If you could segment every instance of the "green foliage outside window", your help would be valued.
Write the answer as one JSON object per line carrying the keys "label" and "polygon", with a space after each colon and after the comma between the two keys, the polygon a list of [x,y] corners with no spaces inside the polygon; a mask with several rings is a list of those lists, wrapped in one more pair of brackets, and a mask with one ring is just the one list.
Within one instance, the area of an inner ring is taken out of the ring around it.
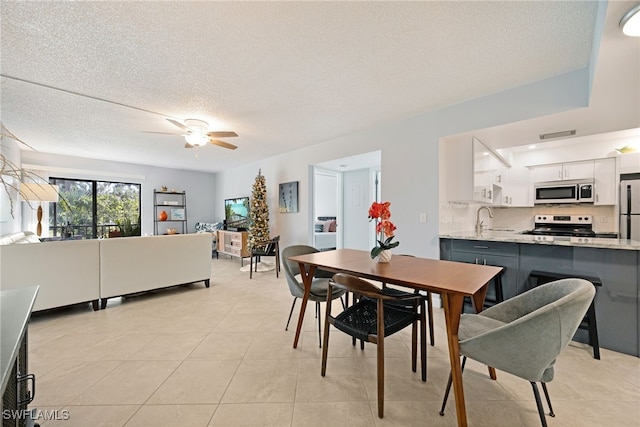
{"label": "green foliage outside window", "polygon": [[[65,179],[51,179],[52,183],[59,185],[60,201],[51,207],[50,227],[61,227],[69,223],[75,234],[81,234],[86,238],[104,237],[110,231],[119,230],[123,235],[140,235],[140,184],[89,181]],[[93,200],[94,186],[96,195],[96,216],[97,236],[93,236]]]}

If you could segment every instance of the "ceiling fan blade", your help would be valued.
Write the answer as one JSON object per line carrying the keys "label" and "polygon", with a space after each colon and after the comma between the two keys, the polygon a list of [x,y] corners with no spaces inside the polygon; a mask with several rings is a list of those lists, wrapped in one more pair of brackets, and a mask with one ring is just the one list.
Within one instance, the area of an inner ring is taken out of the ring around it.
{"label": "ceiling fan blade", "polygon": [[194,148],[194,145],[187,143],[186,142],[184,148]]}
{"label": "ceiling fan blade", "polygon": [[207,133],[208,136],[214,138],[222,138],[235,137],[239,136],[235,132],[231,131],[215,131]]}
{"label": "ceiling fan blade", "polygon": [[188,132],[190,129],[181,123],[175,120],[167,118],[166,120],[173,124],[174,125]]}
{"label": "ceiling fan blade", "polygon": [[143,133],[161,134],[167,135],[180,136],[180,134],[173,133],[167,132],[148,131],[147,131],[140,131]]}
{"label": "ceiling fan blade", "polygon": [[219,146],[225,148],[233,150],[237,149],[237,146],[234,145],[221,140],[211,139],[210,142],[211,144]]}

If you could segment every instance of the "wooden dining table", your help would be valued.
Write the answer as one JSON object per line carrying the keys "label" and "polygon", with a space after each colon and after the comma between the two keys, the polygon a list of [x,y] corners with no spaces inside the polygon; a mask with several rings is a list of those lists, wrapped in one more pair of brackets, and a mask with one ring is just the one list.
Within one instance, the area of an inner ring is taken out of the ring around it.
{"label": "wooden dining table", "polygon": [[[470,297],[477,312],[482,309],[489,282],[502,271],[502,267],[489,266],[415,257],[395,256],[387,263],[379,263],[371,258],[368,251],[348,249],[339,249],[289,257],[288,259],[299,264],[305,290],[295,335],[293,347],[297,348],[311,285],[316,269],[345,273],[364,278],[424,291],[430,291],[440,294],[444,310],[458,426],[467,426],[458,338],[459,325],[465,297]],[[490,367],[490,376],[495,379],[495,371]]]}

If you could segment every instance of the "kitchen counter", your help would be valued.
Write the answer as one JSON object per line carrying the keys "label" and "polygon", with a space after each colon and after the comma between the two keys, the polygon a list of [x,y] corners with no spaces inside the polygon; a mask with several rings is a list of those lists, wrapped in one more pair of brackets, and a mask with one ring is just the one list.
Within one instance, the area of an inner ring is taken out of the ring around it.
{"label": "kitchen counter", "polygon": [[446,234],[442,234],[438,237],[453,239],[504,242],[545,245],[583,247],[627,250],[640,251],[640,242],[626,239],[580,237],[556,236],[539,236],[523,234],[516,231],[506,231],[488,230],[478,234],[474,231],[457,232]]}
{"label": "kitchen counter", "polygon": [[[514,231],[494,231],[488,230],[479,235],[474,232],[457,232],[440,236],[440,259],[503,267],[502,288],[504,298],[511,298],[529,290],[536,283],[529,277],[534,270],[585,277],[598,277],[602,285],[597,288],[595,300],[598,334],[601,347],[640,357],[640,242],[621,239],[555,237],[542,240],[544,236],[524,235]],[[581,329],[576,335],[577,340],[587,343],[587,333]],[[495,282],[489,293],[495,289]]]}

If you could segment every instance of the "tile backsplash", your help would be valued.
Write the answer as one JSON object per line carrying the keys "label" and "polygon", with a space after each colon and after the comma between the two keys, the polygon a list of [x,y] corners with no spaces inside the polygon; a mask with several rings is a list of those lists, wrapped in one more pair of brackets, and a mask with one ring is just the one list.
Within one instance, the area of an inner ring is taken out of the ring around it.
{"label": "tile backsplash", "polygon": [[[480,217],[483,222],[485,229],[498,229],[520,231],[533,229],[534,223],[534,216],[540,214],[588,214],[593,216],[593,230],[600,233],[618,232],[618,217],[614,206],[572,205],[562,205],[540,206],[521,208],[513,208],[491,207],[495,217],[491,219],[485,210],[481,212]],[[441,205],[440,210],[439,226],[440,234],[463,231],[475,230],[477,208],[484,205],[449,202]]]}

